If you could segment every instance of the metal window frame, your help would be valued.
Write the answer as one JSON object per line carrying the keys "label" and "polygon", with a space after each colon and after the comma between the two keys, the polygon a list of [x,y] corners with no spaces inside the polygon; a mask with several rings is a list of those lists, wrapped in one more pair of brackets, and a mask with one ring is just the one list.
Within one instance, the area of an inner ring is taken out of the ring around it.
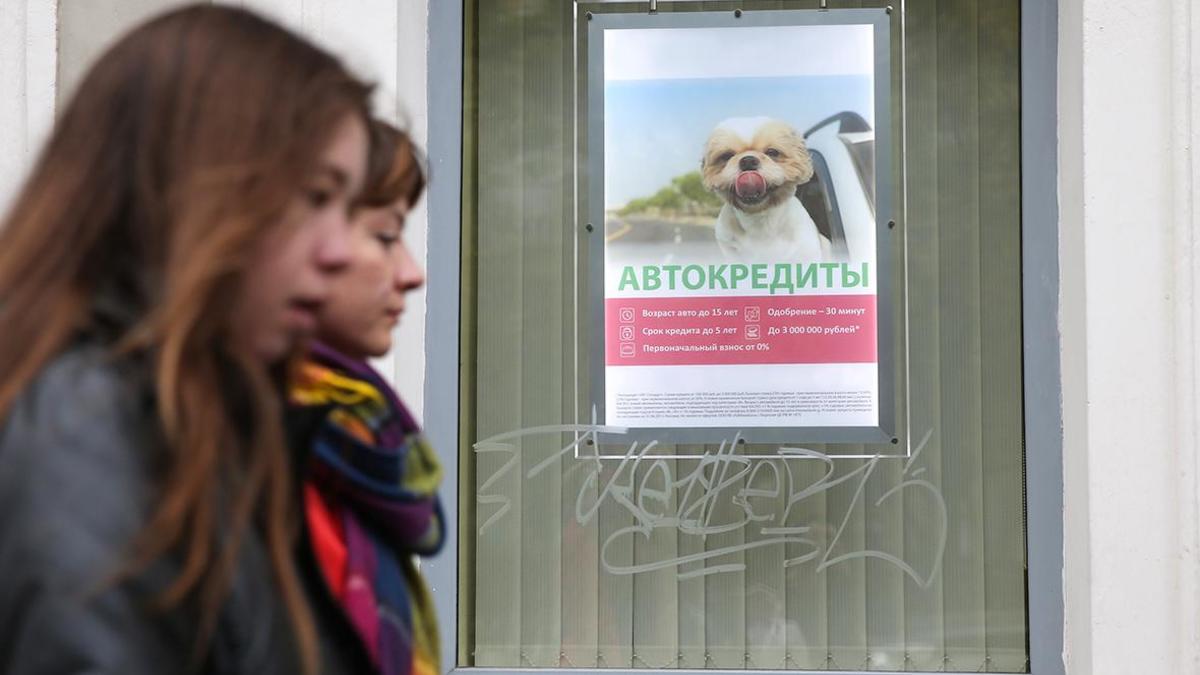
{"label": "metal window frame", "polygon": [[[1058,2],[1021,0],[1022,270],[1027,559],[1030,672],[1036,675],[1064,675],[1062,404],[1060,359],[1057,170],[1057,106]],[[427,434],[436,447],[447,449],[443,498],[446,504],[458,504],[458,450],[460,269],[463,105],[463,1],[429,0],[429,147],[430,167],[426,352],[425,417]],[[423,564],[431,585],[441,628],[443,671],[474,675],[531,672],[523,669],[456,668],[458,621],[458,577],[457,512],[451,507],[446,513],[449,538],[441,555]],[[566,675],[598,675],[612,670],[538,670]],[[672,670],[663,672],[708,675],[748,671]],[[790,675],[803,671],[754,671]]]}
{"label": "metal window frame", "polygon": [[[875,121],[875,246],[874,269],[876,304],[876,375],[877,417],[874,425],[772,427],[768,426],[719,427],[633,427],[601,442],[625,445],[633,441],[647,442],[668,437],[675,443],[717,444],[737,437],[747,443],[795,444],[800,443],[903,445],[900,452],[885,452],[883,456],[908,457],[913,447],[908,421],[903,424],[904,438],[898,438],[896,407],[897,373],[906,370],[906,363],[894,363],[894,313],[904,311],[893,305],[893,267],[906,268],[893,254],[898,233],[888,224],[899,219],[893,197],[892,150],[891,32],[892,11],[884,8],[850,8],[821,11],[805,10],[705,11],[649,14],[644,12],[594,13],[586,11],[593,3],[579,3],[579,11],[588,15],[586,47],[579,49],[580,74],[586,73],[588,110],[585,130],[589,148],[603,148],[606,130],[604,99],[605,32],[618,30],[764,27],[870,26],[872,31]],[[606,259],[604,194],[606,158],[603,151],[589,152],[586,161],[587,221],[597,226],[587,230],[580,227],[580,259],[585,261],[590,299],[580,340],[592,354],[605,354]],[[590,402],[600,424],[608,424],[606,395],[608,364],[604,358],[591,359],[588,373]],[[844,451],[826,450],[835,457],[847,457]]]}

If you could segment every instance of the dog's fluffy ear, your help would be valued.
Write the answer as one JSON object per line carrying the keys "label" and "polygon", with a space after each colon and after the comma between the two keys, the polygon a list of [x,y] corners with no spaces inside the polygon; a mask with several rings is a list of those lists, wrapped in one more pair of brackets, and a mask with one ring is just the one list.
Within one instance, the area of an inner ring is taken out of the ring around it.
{"label": "dog's fluffy ear", "polygon": [[815,172],[811,155],[808,151],[802,137],[799,142],[802,151],[801,156],[802,158],[800,162],[801,168],[801,178],[799,182],[802,184],[811,180]]}
{"label": "dog's fluffy ear", "polygon": [[778,142],[785,146],[784,150],[788,158],[787,162],[796,173],[800,185],[811,179],[814,170],[812,160],[804,139],[802,135],[789,125],[780,122],[772,125],[772,130],[777,136]]}

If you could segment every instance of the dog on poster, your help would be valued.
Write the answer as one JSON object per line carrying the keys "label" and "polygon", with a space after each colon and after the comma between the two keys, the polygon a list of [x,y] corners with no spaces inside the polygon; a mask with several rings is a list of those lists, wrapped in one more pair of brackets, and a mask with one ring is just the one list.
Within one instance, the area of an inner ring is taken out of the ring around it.
{"label": "dog on poster", "polygon": [[740,260],[764,260],[806,262],[830,261],[834,258],[831,243],[819,230],[797,195],[797,188],[811,180],[814,172],[813,163],[802,135],[786,123],[772,118],[758,117],[729,119],[717,125],[708,138],[701,163],[704,187],[725,201],[716,220],[715,232],[717,243],[727,257]]}

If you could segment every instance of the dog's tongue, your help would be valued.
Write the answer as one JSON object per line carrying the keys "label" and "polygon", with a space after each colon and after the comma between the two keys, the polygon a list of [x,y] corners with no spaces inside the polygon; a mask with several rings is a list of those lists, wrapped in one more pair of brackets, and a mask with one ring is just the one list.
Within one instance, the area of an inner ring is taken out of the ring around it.
{"label": "dog's tongue", "polygon": [[766,184],[764,179],[758,172],[752,171],[748,171],[739,175],[735,183],[735,192],[738,197],[745,199],[756,199],[762,197],[766,190]]}

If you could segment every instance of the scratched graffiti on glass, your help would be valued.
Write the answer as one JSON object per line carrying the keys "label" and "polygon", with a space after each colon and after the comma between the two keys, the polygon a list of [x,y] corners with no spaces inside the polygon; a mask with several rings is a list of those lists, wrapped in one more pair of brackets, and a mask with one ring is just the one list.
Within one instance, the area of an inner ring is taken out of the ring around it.
{"label": "scratched graffiti on glass", "polygon": [[[732,554],[756,548],[785,545],[792,555],[782,560],[785,569],[812,563],[818,573],[847,561],[874,558],[896,567],[922,587],[928,587],[938,575],[947,539],[948,511],[939,487],[922,477],[921,454],[933,433],[929,430],[907,457],[876,456],[842,470],[833,456],[808,448],[780,447],[775,458],[736,455],[738,436],[703,454],[691,456],[696,466],[678,474],[677,464],[653,453],[659,442],[632,442],[618,460],[607,454],[602,458],[619,463],[606,471],[598,450],[601,434],[607,439],[624,434],[625,428],[600,425],[551,425],[499,434],[474,444],[478,455],[497,454],[504,460],[499,469],[482,479],[477,495],[481,536],[510,512],[513,500],[497,491],[499,481],[522,465],[516,444],[537,436],[575,434],[575,439],[528,469],[524,478],[533,482],[551,467],[569,461],[588,472],[575,502],[575,518],[580,525],[591,523],[605,503],[627,511],[633,523],[609,533],[600,546],[600,565],[610,574],[627,575],[673,568],[680,579],[745,570],[744,562],[721,560]],[[935,548],[918,552],[923,564],[913,564],[900,553],[853,546],[842,538],[853,512],[866,501],[869,481],[889,478],[875,469],[883,461],[904,462],[898,481],[892,473],[893,485],[876,486],[870,507],[903,509],[905,518],[933,527]],[[703,539],[741,529],[753,529],[757,535],[753,541],[634,564],[613,561],[609,552],[634,537],[648,538],[657,531],[668,530]],[[845,484],[854,493],[843,513],[829,513],[829,536],[815,537],[815,529],[827,524],[802,521],[802,504]],[[797,478],[793,467],[800,462],[818,462],[824,471],[814,480]],[[736,509],[717,509],[732,502]]]}

